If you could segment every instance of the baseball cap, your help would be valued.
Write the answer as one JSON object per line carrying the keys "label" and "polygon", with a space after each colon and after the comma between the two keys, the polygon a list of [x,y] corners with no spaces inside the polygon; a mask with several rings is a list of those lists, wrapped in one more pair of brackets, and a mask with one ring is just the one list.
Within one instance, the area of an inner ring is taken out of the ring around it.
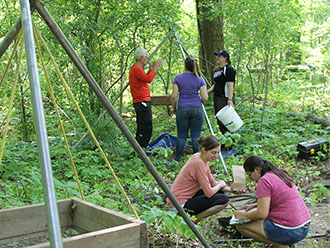
{"label": "baseball cap", "polygon": [[139,60],[141,56],[143,56],[147,57],[147,50],[143,48],[138,48],[135,53],[135,60]]}
{"label": "baseball cap", "polygon": [[218,56],[222,56],[228,58],[230,57],[229,53],[225,50],[221,50],[223,51],[215,52],[213,53]]}

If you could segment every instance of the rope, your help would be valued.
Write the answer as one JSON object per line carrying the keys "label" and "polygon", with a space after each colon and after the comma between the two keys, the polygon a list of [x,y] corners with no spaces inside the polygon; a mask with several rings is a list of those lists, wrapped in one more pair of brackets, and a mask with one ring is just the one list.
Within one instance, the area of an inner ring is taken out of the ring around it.
{"label": "rope", "polygon": [[33,22],[34,34],[34,38],[36,42],[37,49],[39,54],[43,69],[45,73],[45,77],[47,82],[49,92],[51,96],[51,99],[55,108],[59,122],[65,143],[65,144],[74,173],[76,181],[77,182],[81,197],[84,201],[84,194],[83,194],[80,182],[74,161],[72,155],[68,142],[66,134],[64,128],[59,111],[52,86],[49,79],[49,75],[45,65],[43,57],[41,52],[40,45],[37,38],[36,34],[36,32],[40,38],[40,34],[36,28],[34,23]]}
{"label": "rope", "polygon": [[[19,71],[21,63],[23,51],[23,42],[21,42],[19,55],[18,64],[16,70],[14,81],[12,86],[11,93],[9,101],[8,113],[7,115],[4,133],[3,134],[1,146],[0,151],[0,166],[2,160],[5,144],[6,139],[8,131],[10,118],[11,113],[14,99],[16,88],[17,83],[19,74]],[[20,35],[19,41],[16,43],[18,44],[20,40],[21,36]]]}
{"label": "rope", "polygon": [[2,84],[7,74],[12,61],[15,53],[17,49],[17,48],[22,36],[22,32],[21,30],[18,36],[18,39],[14,47],[14,49],[9,60],[6,68],[1,79],[0,80],[0,90],[2,85]]}
{"label": "rope", "polygon": [[76,107],[85,125],[90,133],[91,136],[99,150],[108,167],[112,174],[116,182],[124,196],[127,202],[134,214],[137,219],[139,219],[138,215],[126,194],[125,191],[120,183],[118,178],[115,173],[113,169],[104,152],[95,136],[90,126],[80,108],[72,93],[70,88],[66,82],[62,74],[59,69],[58,65],[56,63],[45,42],[38,32],[38,37],[42,42],[47,52],[51,59],[52,63],[53,63],[58,74],[66,90],[68,95],[69,95]]}

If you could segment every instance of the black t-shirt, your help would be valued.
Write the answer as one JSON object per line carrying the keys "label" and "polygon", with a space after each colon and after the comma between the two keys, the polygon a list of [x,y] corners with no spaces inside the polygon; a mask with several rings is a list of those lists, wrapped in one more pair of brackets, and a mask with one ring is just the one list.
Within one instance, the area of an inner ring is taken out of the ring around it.
{"label": "black t-shirt", "polygon": [[230,65],[228,63],[225,67],[221,67],[214,72],[213,79],[215,84],[214,87],[214,91],[213,89],[214,96],[220,97],[224,97],[225,95],[225,90],[226,82],[234,82],[235,84],[235,78],[236,72],[234,68]]}

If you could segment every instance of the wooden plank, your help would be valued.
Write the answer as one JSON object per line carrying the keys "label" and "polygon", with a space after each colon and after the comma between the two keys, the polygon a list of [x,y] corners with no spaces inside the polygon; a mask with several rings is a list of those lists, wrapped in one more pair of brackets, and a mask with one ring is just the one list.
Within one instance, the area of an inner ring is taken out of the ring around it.
{"label": "wooden plank", "polygon": [[[139,227],[136,223],[128,224],[111,228],[105,229],[98,231],[80,235],[71,238],[63,239],[63,247],[66,248],[120,248],[146,248],[149,246],[140,247],[140,234]],[[39,244],[39,245],[31,246],[28,248],[50,248],[49,243]]]}
{"label": "wooden plank", "polygon": [[110,227],[119,226],[128,223],[137,223],[140,227],[140,247],[148,247],[148,235],[147,226],[145,222],[116,212],[78,199],[73,199],[74,203],[77,207],[74,212],[74,218],[73,222],[75,226],[90,232],[99,230]]}
{"label": "wooden plank", "polygon": [[170,95],[160,95],[156,96],[151,96],[151,105],[161,105],[170,106],[171,104],[171,102]]}
{"label": "wooden plank", "polygon": [[122,225],[134,222],[134,218],[127,216],[105,208],[96,205],[79,199],[73,198],[73,202],[75,206],[74,212],[73,225],[78,227],[89,232],[111,227]]}
{"label": "wooden plank", "polygon": [[[74,226],[89,232],[85,234],[79,235],[69,238],[63,240],[64,247],[77,248],[88,248],[92,247],[99,248],[115,247],[124,248],[148,247],[148,239],[147,226],[145,222],[116,212],[79,199],[73,198],[58,201],[58,208],[62,227]],[[46,236],[47,232],[46,214],[44,204],[37,204],[30,206],[22,207],[0,211],[0,221],[1,225],[0,232],[0,245],[15,241],[20,241],[35,237],[42,237]],[[29,247],[38,248],[49,247],[49,242]]]}
{"label": "wooden plank", "polygon": [[[147,248],[149,247],[148,240],[148,235],[147,224],[143,221],[141,221],[143,223],[140,223],[140,247],[143,248]],[[137,220],[139,221],[141,220]]]}
{"label": "wooden plank", "polygon": [[14,242],[23,243],[24,240],[28,240],[34,238],[43,238],[47,236],[48,234],[48,230],[46,230],[44,231],[35,233],[31,233],[23,235],[17,236],[13,236],[8,238],[2,239],[0,241],[0,247],[13,247],[7,245],[10,244]]}
{"label": "wooden plank", "polygon": [[[36,205],[26,206],[16,208],[1,210],[0,213],[0,221],[1,225],[0,232],[0,243],[2,239],[18,236],[25,235],[31,233],[35,233],[45,231],[47,230],[47,225],[46,212],[44,204],[34,204]],[[67,226],[72,225],[72,208],[71,210],[72,200],[70,199],[58,201],[58,208],[60,219],[61,226]]]}

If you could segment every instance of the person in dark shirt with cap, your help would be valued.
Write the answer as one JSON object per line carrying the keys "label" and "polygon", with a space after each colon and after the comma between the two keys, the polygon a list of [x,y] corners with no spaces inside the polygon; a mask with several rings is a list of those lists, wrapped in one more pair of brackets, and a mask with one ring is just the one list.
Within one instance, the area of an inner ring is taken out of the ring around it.
{"label": "person in dark shirt with cap", "polygon": [[[226,49],[218,52],[213,52],[217,56],[216,58],[218,66],[214,69],[213,80],[214,84],[208,89],[208,94],[213,92],[214,96],[214,109],[216,115],[219,110],[227,105],[231,105],[233,108],[235,103],[234,94],[234,87],[236,71],[231,65],[230,56]],[[217,118],[217,120],[220,130],[223,134],[229,131]]]}

